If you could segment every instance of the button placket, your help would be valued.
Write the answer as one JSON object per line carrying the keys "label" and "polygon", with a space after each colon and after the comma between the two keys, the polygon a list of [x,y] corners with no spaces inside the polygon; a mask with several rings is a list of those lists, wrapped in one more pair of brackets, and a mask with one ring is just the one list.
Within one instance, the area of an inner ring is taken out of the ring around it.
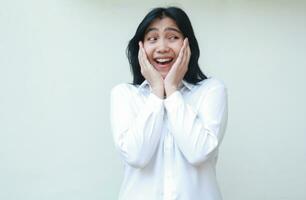
{"label": "button placket", "polygon": [[165,137],[164,144],[164,161],[165,165],[164,170],[164,198],[165,200],[169,200],[172,199],[175,188],[173,177],[173,153],[173,137],[169,131],[168,131]]}

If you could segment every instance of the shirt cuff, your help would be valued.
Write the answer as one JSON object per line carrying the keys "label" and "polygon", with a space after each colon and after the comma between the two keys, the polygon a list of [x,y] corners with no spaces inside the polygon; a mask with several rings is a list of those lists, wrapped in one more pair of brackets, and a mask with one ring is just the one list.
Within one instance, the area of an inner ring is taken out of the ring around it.
{"label": "shirt cuff", "polygon": [[169,97],[167,97],[164,101],[164,103],[166,110],[170,111],[171,110],[175,108],[181,102],[183,98],[181,93],[178,91],[173,92]]}
{"label": "shirt cuff", "polygon": [[153,108],[161,107],[163,104],[163,99],[159,98],[158,96],[153,93],[150,93],[149,97],[148,98],[149,103],[152,107]]}

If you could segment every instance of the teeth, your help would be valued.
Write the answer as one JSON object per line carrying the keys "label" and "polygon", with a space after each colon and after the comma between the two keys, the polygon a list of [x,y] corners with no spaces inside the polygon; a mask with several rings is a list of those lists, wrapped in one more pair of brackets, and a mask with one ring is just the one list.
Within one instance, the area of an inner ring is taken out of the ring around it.
{"label": "teeth", "polygon": [[157,61],[163,63],[161,62],[166,62],[171,61],[171,58],[166,58],[162,59],[156,59]]}

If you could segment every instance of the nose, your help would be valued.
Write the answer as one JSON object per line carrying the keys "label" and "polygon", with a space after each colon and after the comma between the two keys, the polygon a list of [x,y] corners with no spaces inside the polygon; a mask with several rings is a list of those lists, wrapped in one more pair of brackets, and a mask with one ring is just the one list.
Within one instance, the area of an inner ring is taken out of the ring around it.
{"label": "nose", "polygon": [[165,40],[161,40],[160,39],[159,44],[157,48],[157,52],[160,53],[165,53],[169,51],[170,49],[166,41]]}

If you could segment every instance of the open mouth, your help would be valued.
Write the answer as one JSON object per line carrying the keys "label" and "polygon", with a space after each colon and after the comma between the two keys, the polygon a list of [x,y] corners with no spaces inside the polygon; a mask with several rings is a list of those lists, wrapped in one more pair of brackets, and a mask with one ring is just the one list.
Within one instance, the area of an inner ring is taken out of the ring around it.
{"label": "open mouth", "polygon": [[166,66],[170,64],[173,60],[173,58],[157,58],[153,60],[159,65],[162,66]]}

